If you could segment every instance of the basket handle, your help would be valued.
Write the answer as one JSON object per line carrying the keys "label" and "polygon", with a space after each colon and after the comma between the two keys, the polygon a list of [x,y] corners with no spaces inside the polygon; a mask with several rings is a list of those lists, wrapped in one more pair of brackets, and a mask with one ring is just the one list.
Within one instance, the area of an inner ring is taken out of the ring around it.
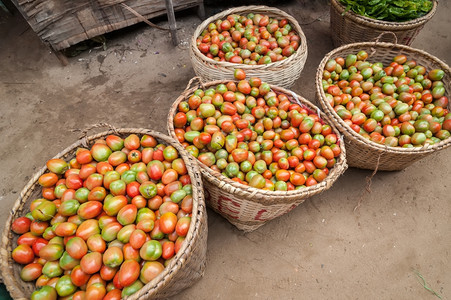
{"label": "basket handle", "polygon": [[196,77],[191,78],[188,83],[183,93],[181,94],[184,95],[186,98],[187,94],[188,90],[189,90],[195,87],[199,87],[199,86],[205,89],[205,85],[200,76],[196,76]]}
{"label": "basket handle", "polygon": [[378,35],[374,40],[374,46],[370,48],[372,52],[371,52],[370,56],[374,55],[376,52],[375,48],[373,47],[376,47],[378,43],[380,43],[381,38],[385,35],[390,35],[392,36],[394,40],[394,44],[396,45],[398,44],[398,40],[396,34],[393,32],[389,31],[385,31]]}
{"label": "basket handle", "polygon": [[105,127],[110,129],[116,133],[117,135],[118,133],[117,128],[110,124],[103,122],[99,122],[101,123],[93,124],[82,130],[80,129],[76,129],[72,130],[73,132],[78,131],[82,132],[79,138],[81,141],[83,146],[88,147],[88,144],[87,135],[90,130],[96,128],[101,128]]}
{"label": "basket handle", "polygon": [[185,91],[194,87],[193,83],[196,83],[197,80],[197,86],[199,86],[199,85],[203,88],[205,88],[205,85],[200,76],[196,76],[196,77],[191,78],[187,85],[185,89]]}

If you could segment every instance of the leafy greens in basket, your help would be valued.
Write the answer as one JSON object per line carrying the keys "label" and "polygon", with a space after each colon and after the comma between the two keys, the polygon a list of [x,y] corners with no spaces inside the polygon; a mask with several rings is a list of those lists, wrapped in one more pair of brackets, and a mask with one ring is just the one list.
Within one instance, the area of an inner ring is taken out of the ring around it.
{"label": "leafy greens in basket", "polygon": [[432,1],[428,0],[339,0],[342,4],[346,6],[346,11],[351,10],[356,13],[363,16],[375,19],[386,21],[400,22],[412,20],[424,16],[432,9],[433,5]]}

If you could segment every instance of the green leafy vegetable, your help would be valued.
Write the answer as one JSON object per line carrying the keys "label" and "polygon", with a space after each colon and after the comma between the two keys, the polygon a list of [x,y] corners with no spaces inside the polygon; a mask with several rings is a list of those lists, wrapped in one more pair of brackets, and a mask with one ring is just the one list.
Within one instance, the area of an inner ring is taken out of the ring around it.
{"label": "green leafy vegetable", "polygon": [[402,22],[412,20],[424,16],[432,9],[433,5],[432,0],[339,0],[342,4],[346,6],[346,11],[351,10],[356,13],[363,16],[385,21]]}

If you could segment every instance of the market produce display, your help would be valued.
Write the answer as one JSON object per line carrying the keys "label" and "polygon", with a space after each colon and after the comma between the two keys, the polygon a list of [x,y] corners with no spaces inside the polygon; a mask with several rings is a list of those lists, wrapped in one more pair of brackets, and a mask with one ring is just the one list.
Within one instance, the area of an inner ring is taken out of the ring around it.
{"label": "market produce display", "polygon": [[401,22],[415,19],[423,16],[430,12],[433,6],[432,0],[339,0],[342,4],[346,6],[346,10],[351,10],[357,14],[367,17],[385,21]]}
{"label": "market produce display", "polygon": [[426,145],[432,145],[450,137],[451,125],[451,114],[447,108],[449,103],[444,86],[445,72],[440,69],[428,69],[416,63],[414,59],[402,54],[395,56],[390,64],[385,66],[379,62],[367,62],[368,53],[363,50],[355,54],[328,60],[322,74],[322,85],[328,103],[334,110],[338,116],[356,132],[375,143],[382,144],[392,147],[420,147]]}
{"label": "market produce display", "polygon": [[208,24],[208,26],[196,40],[196,45],[201,52],[208,57],[217,61],[225,61],[234,63],[254,65],[259,64],[267,64],[285,59],[293,54],[299,47],[301,40],[299,34],[294,31],[292,26],[287,19],[280,19],[269,17],[268,15],[257,13],[250,13],[245,15],[232,14],[223,19],[219,19],[214,22]]}
{"label": "market produce display", "polygon": [[29,213],[14,220],[11,225],[12,231],[18,235],[17,244],[12,252],[12,259],[23,266],[19,276],[24,282],[35,282],[36,290],[30,299],[55,299],[69,296],[73,299],[119,299],[133,294],[165,270],[184,243],[191,224],[191,214],[193,210],[193,187],[184,161],[173,146],[161,144],[153,136],[129,134],[125,139],[113,134],[97,140],[91,148],[78,148],[75,158],[68,161],[61,159],[52,159],[47,162],[48,171],[40,176],[38,182],[42,188],[41,197],[31,202]]}
{"label": "market produce display", "polygon": [[198,89],[184,101],[178,103],[178,111],[173,118],[174,133],[180,143],[203,164],[229,179],[255,188],[274,191],[284,191],[304,188],[325,180],[341,152],[337,135],[333,132],[332,128],[321,119],[317,113],[299,103],[295,103],[291,95],[274,92],[268,84],[255,77],[246,80],[244,71],[238,68],[235,72],[235,78],[240,81],[232,81],[205,89]]}

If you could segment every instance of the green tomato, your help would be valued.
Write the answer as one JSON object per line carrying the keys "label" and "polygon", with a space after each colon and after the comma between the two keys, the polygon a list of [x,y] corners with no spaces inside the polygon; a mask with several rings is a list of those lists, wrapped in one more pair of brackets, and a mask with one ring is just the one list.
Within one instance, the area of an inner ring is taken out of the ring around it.
{"label": "green tomato", "polygon": [[68,296],[72,294],[76,291],[77,287],[73,284],[71,280],[70,275],[63,275],[57,282],[55,288],[57,292],[60,297],[64,297]]}
{"label": "green tomato", "polygon": [[154,261],[161,257],[162,251],[162,246],[160,242],[156,240],[150,240],[143,244],[143,245],[140,250],[140,255],[142,259],[150,261]]}

